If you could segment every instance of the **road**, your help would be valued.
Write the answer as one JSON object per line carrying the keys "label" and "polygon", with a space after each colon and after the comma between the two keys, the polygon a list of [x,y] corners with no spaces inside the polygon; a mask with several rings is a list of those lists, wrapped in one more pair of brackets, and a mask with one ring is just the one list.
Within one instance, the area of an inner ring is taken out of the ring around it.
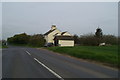
{"label": "road", "polygon": [[52,52],[47,50],[41,49],[30,48],[22,47],[18,47],[12,46],[8,48],[2,50],[2,77],[5,78],[62,78],[60,79],[69,78],[117,78],[118,76],[118,71],[114,69],[106,67],[93,63],[82,60],[77,59],[69,57],[69,56],[60,55],[60,54]]}
{"label": "road", "polygon": [[0,80],[2,77],[2,49],[0,49]]}

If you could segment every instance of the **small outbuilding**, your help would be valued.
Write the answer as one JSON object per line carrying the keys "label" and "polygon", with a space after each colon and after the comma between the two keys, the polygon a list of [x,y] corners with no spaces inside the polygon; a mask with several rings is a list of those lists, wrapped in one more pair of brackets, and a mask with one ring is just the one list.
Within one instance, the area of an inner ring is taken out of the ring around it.
{"label": "small outbuilding", "polygon": [[54,41],[55,46],[74,46],[74,38],[71,36],[55,36]]}

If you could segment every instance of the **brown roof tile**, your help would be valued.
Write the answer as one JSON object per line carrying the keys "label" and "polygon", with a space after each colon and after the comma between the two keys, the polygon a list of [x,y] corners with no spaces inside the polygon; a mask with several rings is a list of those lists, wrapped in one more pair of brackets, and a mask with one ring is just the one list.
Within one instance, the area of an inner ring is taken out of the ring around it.
{"label": "brown roof tile", "polygon": [[55,29],[51,30],[50,30],[43,35],[47,35],[55,30]]}
{"label": "brown roof tile", "polygon": [[65,34],[67,31],[63,32],[62,31],[61,35]]}

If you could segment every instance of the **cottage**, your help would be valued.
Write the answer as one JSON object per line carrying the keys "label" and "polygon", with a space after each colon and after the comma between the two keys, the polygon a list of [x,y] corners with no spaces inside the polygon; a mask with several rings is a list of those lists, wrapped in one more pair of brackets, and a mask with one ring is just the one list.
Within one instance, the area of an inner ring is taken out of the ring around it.
{"label": "cottage", "polygon": [[52,25],[51,30],[50,30],[44,34],[44,37],[46,41],[46,45],[48,43],[52,43],[56,46],[74,46],[74,40],[72,35],[66,31],[65,32],[61,32],[60,29],[59,31],[55,25]]}

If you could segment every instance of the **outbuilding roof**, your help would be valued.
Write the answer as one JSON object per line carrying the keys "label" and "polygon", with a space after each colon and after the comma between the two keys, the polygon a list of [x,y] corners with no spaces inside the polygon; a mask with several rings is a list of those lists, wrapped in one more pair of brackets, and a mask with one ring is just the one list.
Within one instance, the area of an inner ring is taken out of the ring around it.
{"label": "outbuilding roof", "polygon": [[74,40],[73,36],[55,36],[54,40]]}

